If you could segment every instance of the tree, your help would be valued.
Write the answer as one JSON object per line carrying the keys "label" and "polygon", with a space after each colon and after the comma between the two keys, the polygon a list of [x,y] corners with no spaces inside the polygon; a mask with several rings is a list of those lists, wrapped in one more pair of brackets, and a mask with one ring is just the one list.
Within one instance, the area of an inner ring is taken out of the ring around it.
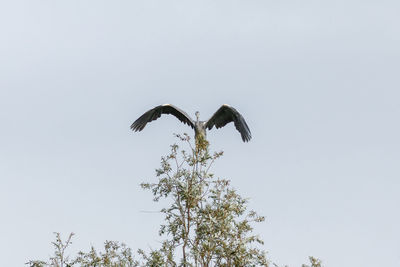
{"label": "tree", "polygon": [[[152,192],[154,201],[158,201],[163,198],[169,198],[173,205],[160,211],[165,214],[165,224],[160,227],[160,235],[167,237],[160,250],[145,259],[152,260],[154,255],[168,266],[268,266],[265,253],[256,246],[264,243],[258,236],[252,234],[252,222],[262,222],[265,218],[252,211],[247,211],[247,200],[242,198],[230,185],[230,180],[216,178],[209,171],[215,160],[222,156],[222,152],[210,154],[207,141],[203,139],[196,139],[196,147],[192,148],[189,135],[178,136],[182,141],[187,143],[190,149],[190,153],[180,149],[176,144],[171,146],[171,153],[161,159],[161,168],[157,169],[158,182],[154,183],[143,183],[142,187]],[[181,253],[181,260],[176,257],[179,249]],[[142,255],[146,254],[141,250]]]}
{"label": "tree", "polygon": [[65,253],[66,249],[70,246],[72,237],[73,237],[74,233],[71,233],[65,242],[62,241],[60,233],[53,233],[56,235],[56,239],[52,244],[54,248],[54,256],[51,256],[48,262],[38,260],[30,261],[26,264],[28,264],[32,267],[42,267],[46,266],[59,267],[67,267],[71,266],[72,262],[70,262],[69,257],[65,255]]}
{"label": "tree", "polygon": [[72,232],[64,243],[59,233],[55,233],[57,239],[52,243],[54,248],[54,256],[50,257],[49,261],[33,260],[26,263],[31,267],[70,267],[74,266],[95,267],[135,267],[139,264],[133,257],[131,249],[129,248],[123,243],[112,241],[106,241],[104,244],[104,252],[97,252],[93,246],[89,252],[79,252],[75,258],[71,260],[65,256],[65,251],[71,244],[71,239],[74,235]]}
{"label": "tree", "polygon": [[[215,161],[222,156],[222,152],[210,154],[208,142],[203,139],[197,139],[193,147],[188,135],[176,135],[182,143],[186,144],[189,151],[182,149],[176,144],[172,145],[170,153],[166,156],[161,158],[161,167],[156,170],[157,181],[150,183],[142,183],[141,188],[151,191],[154,201],[158,202],[166,199],[169,205],[161,209],[165,219],[159,230],[159,235],[165,238],[160,248],[149,252],[139,249],[135,258],[131,250],[122,243],[110,241],[105,242],[104,252],[98,252],[92,247],[89,252],[81,252],[72,260],[65,256],[65,249],[70,245],[72,234],[64,244],[57,233],[54,244],[55,254],[48,262],[42,261],[28,261],[29,267],[37,267],[54,266],[58,267],[79,266],[131,267],[135,266],[202,267],[219,266],[223,267],[246,266],[269,266],[265,251],[261,249],[263,242],[258,236],[253,234],[253,224],[265,221],[263,217],[247,208],[247,200],[241,197],[230,185],[230,180],[215,177],[210,170]],[[311,257],[312,267],[321,267],[320,262]]]}

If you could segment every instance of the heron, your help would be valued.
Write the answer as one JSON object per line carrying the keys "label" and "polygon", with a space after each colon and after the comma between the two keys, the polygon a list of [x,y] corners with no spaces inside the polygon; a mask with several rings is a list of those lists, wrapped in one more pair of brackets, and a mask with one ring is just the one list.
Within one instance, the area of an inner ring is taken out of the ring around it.
{"label": "heron", "polygon": [[222,105],[211,117],[208,121],[199,121],[200,114],[197,110],[195,114],[197,120],[195,121],[184,111],[170,104],[164,104],[155,107],[147,111],[134,122],[130,127],[134,132],[141,131],[145,128],[146,124],[161,117],[162,114],[169,114],[173,115],[183,123],[189,125],[195,132],[195,140],[199,140],[201,138],[206,139],[206,130],[211,130],[214,126],[218,129],[224,127],[227,123],[233,122],[235,127],[241,135],[243,142],[248,142],[251,138],[251,132],[246,122],[241,114],[234,108],[226,104]]}

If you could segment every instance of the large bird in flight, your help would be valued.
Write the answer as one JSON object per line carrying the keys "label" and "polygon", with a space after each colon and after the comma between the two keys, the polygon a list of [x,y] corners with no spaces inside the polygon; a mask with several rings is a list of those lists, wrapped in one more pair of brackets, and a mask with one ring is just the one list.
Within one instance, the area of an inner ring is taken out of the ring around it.
{"label": "large bird in flight", "polygon": [[240,132],[243,142],[248,142],[251,138],[251,132],[242,115],[234,108],[225,104],[218,109],[208,121],[199,121],[199,114],[198,110],[195,114],[198,119],[195,121],[185,112],[170,104],[164,104],[151,109],[138,118],[130,127],[134,131],[142,131],[148,122],[158,119],[163,114],[172,114],[182,122],[190,126],[195,132],[195,136],[196,140],[200,137],[206,138],[206,130],[211,130],[213,127],[220,128],[233,121],[236,129]]}

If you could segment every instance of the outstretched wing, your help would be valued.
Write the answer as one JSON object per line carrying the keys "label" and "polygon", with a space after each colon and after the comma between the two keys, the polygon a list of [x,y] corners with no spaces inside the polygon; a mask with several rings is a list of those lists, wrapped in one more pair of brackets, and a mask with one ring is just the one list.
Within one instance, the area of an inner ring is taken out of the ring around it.
{"label": "outstretched wing", "polygon": [[215,126],[216,128],[220,128],[231,122],[234,122],[235,127],[240,133],[243,141],[246,142],[251,139],[251,133],[249,128],[242,115],[234,108],[228,105],[224,104],[217,110],[209,120],[205,123],[205,127],[210,130]]}
{"label": "outstretched wing", "polygon": [[182,122],[188,125],[193,128],[194,128],[194,122],[187,113],[172,105],[168,104],[164,104],[156,107],[148,111],[141,116],[132,124],[130,128],[134,131],[139,131],[143,130],[147,123],[157,119],[163,114],[172,114]]}

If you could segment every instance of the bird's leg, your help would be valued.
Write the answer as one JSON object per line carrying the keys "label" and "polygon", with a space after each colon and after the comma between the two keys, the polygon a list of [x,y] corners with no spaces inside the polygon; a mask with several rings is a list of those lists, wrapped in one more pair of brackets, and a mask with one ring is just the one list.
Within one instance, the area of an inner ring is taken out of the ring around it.
{"label": "bird's leg", "polygon": [[197,156],[200,156],[204,154],[208,151],[209,142],[205,139],[204,135],[198,134],[195,139],[196,151]]}

